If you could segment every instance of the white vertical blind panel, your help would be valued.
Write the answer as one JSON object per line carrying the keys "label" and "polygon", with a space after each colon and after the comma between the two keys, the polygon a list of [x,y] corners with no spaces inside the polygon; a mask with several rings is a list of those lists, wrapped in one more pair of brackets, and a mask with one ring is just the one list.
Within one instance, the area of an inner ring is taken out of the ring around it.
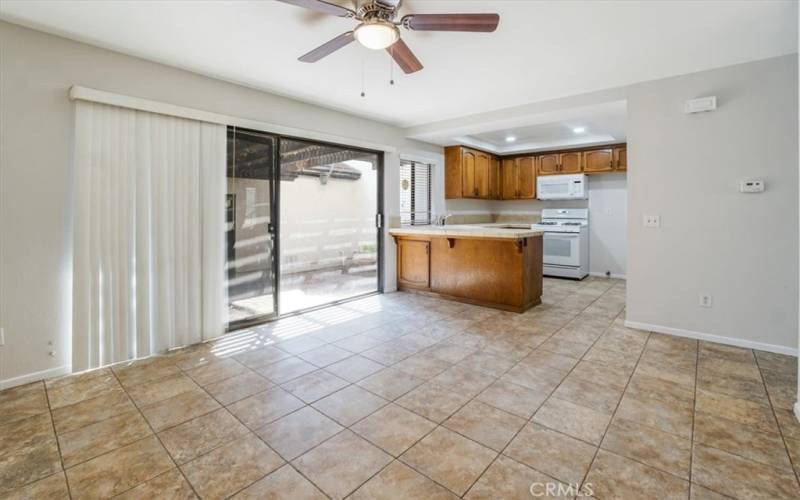
{"label": "white vertical blind panel", "polygon": [[73,339],[73,371],[81,370],[148,355],[222,334],[225,326],[224,253],[225,126],[94,103],[76,102],[75,183],[76,196]]}

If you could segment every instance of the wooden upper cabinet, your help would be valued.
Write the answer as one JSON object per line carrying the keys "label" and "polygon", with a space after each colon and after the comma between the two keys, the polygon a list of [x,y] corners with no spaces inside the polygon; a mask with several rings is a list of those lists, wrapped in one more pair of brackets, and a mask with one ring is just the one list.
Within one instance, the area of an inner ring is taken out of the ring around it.
{"label": "wooden upper cabinet", "polygon": [[560,166],[559,173],[563,174],[582,173],[582,162],[583,152],[567,152],[559,154],[560,158],[559,162]]}
{"label": "wooden upper cabinet", "polygon": [[495,157],[491,157],[490,162],[490,199],[502,199],[502,184],[501,163],[499,158]]}
{"label": "wooden upper cabinet", "polygon": [[615,170],[620,171],[627,171],[627,147],[618,147],[613,149],[613,158],[614,166]]}
{"label": "wooden upper cabinet", "polygon": [[608,172],[613,171],[614,167],[612,149],[598,149],[584,152],[584,172],[588,173],[601,172]]}
{"label": "wooden upper cabinet", "polygon": [[524,157],[517,159],[517,198],[524,199],[532,199],[536,197],[536,157]]}
{"label": "wooden upper cabinet", "polygon": [[468,150],[463,150],[461,159],[462,179],[462,192],[464,198],[474,198],[478,197],[478,191],[476,183],[476,164],[477,160],[475,152]]}
{"label": "wooden upper cabinet", "polygon": [[517,176],[517,164],[515,159],[502,159],[502,186],[501,199],[516,199],[518,174]]}
{"label": "wooden upper cabinet", "polygon": [[414,288],[426,289],[430,287],[430,241],[404,239],[396,238],[397,246],[397,279],[399,285]]}
{"label": "wooden upper cabinet", "polygon": [[[445,147],[445,197],[449,199],[458,198],[481,198],[488,199],[493,197],[493,182],[497,183],[495,190],[499,192],[499,179],[495,181],[492,162],[500,162],[497,158],[489,154],[460,146]],[[499,163],[495,170],[499,171]]]}
{"label": "wooden upper cabinet", "polygon": [[458,199],[464,197],[463,188],[462,147],[455,146],[445,147],[445,199]]}
{"label": "wooden upper cabinet", "polygon": [[551,175],[559,173],[559,154],[544,154],[538,156],[539,170],[539,175]]}
{"label": "wooden upper cabinet", "polygon": [[503,200],[514,199],[536,199],[536,178],[540,175],[575,174],[584,172],[590,174],[627,170],[627,151],[625,143],[593,149],[588,148],[577,151],[547,152],[528,157],[520,157],[512,159],[498,157],[491,154],[462,146],[445,147],[445,195],[446,199],[471,198]]}
{"label": "wooden upper cabinet", "polygon": [[477,198],[487,199],[490,198],[490,182],[491,158],[488,154],[480,152],[475,152],[475,192]]}

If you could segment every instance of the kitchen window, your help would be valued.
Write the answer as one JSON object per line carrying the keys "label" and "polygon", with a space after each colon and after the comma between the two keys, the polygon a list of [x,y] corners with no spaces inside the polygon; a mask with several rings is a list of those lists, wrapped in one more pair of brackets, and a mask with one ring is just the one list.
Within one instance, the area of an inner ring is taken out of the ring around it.
{"label": "kitchen window", "polygon": [[431,187],[432,165],[424,163],[406,160],[401,160],[400,169],[400,209],[401,225],[431,225]]}

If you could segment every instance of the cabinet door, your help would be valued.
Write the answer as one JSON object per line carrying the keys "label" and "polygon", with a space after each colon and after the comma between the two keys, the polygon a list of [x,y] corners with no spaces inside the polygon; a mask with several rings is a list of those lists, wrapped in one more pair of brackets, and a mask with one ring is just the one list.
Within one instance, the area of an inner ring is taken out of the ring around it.
{"label": "cabinet door", "polygon": [[512,159],[504,159],[502,162],[502,199],[516,199],[517,187],[517,178],[518,180],[516,160]]}
{"label": "cabinet door", "polygon": [[517,197],[523,199],[532,199],[536,197],[536,180],[535,157],[525,157],[517,159],[518,182],[517,193]]}
{"label": "cabinet door", "polygon": [[559,162],[560,166],[559,173],[565,174],[574,173],[582,173],[582,152],[569,152],[560,154],[560,160]]}
{"label": "cabinet door", "polygon": [[473,198],[477,197],[476,174],[476,155],[473,151],[467,150],[463,150],[462,155],[462,196],[465,198]]}
{"label": "cabinet door", "polygon": [[584,152],[584,172],[588,173],[597,172],[608,172],[613,170],[613,154],[611,149],[600,149]]}
{"label": "cabinet door", "polygon": [[475,158],[475,183],[478,198],[486,199],[490,198],[490,158],[488,154],[477,152]]}
{"label": "cabinet door", "polygon": [[496,157],[491,157],[490,184],[490,198],[497,200],[502,199],[502,179],[500,159]]}
{"label": "cabinet door", "polygon": [[558,169],[559,165],[559,154],[546,154],[538,156],[539,168],[539,175],[550,175],[559,173]]}
{"label": "cabinet door", "polygon": [[445,147],[445,199],[459,199],[463,197],[462,151],[462,148],[458,146]]}
{"label": "cabinet door", "polygon": [[614,148],[613,155],[614,153],[614,165],[616,170],[621,171],[627,171],[627,147],[621,147],[619,148]]}
{"label": "cabinet door", "polygon": [[430,241],[399,239],[397,241],[398,285],[413,288],[429,288],[430,284]]}

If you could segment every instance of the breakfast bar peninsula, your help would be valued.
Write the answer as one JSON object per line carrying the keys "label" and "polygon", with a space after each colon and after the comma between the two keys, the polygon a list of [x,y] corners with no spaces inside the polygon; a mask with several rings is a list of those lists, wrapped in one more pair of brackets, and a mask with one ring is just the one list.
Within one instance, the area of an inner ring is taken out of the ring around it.
{"label": "breakfast bar peninsula", "polygon": [[541,302],[543,261],[543,232],[524,225],[502,224],[485,224],[481,225],[462,225],[406,227],[388,230],[397,245],[397,289],[429,294],[453,300],[516,312],[523,312]]}

